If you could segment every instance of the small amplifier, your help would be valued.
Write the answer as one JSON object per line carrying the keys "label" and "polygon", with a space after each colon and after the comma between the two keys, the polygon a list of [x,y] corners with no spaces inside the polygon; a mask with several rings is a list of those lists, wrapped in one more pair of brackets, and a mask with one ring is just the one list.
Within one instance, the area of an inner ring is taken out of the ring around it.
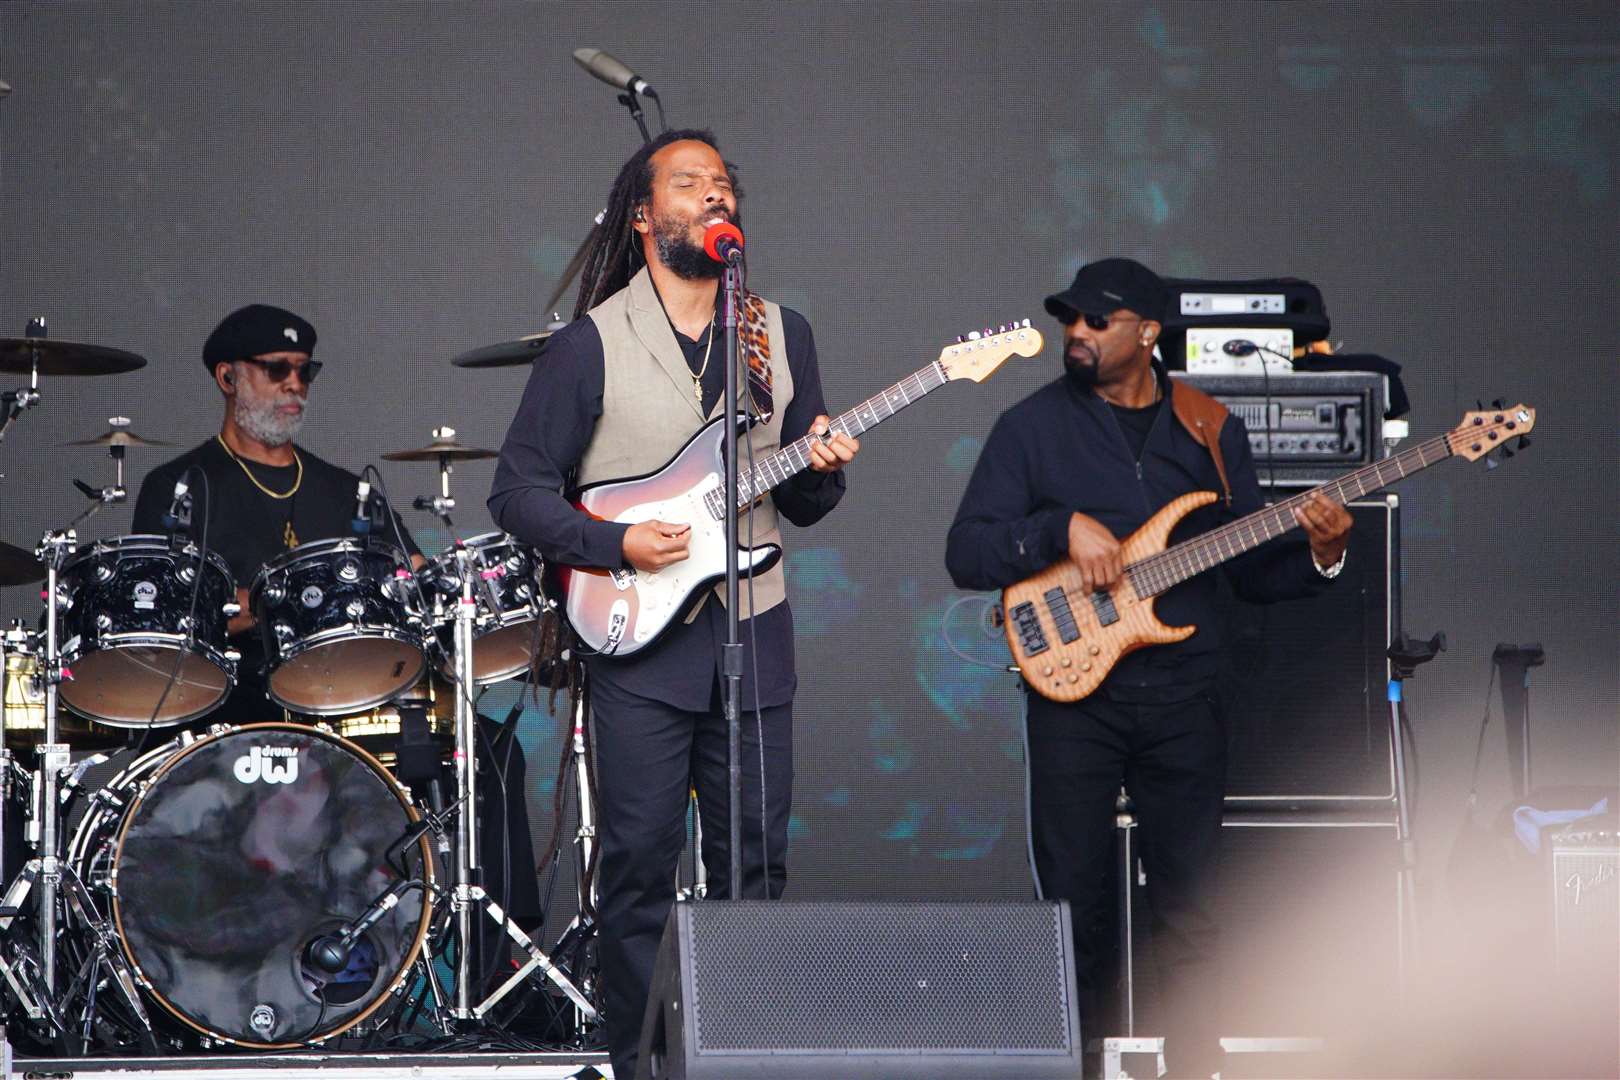
{"label": "small amplifier", "polygon": [[1190,327],[1186,332],[1186,372],[1197,374],[1261,374],[1263,370],[1272,374],[1292,374],[1293,331],[1285,328],[1262,328]]}
{"label": "small amplifier", "polygon": [[1279,486],[1315,486],[1383,456],[1384,378],[1379,374],[1360,372],[1262,374],[1213,374],[1190,371],[1170,373],[1175,378],[1214,396],[1245,424],[1252,453],[1264,484],[1272,482]]}
{"label": "small amplifier", "polygon": [[1612,991],[1620,955],[1620,828],[1612,815],[1602,819],[1577,821],[1551,837],[1551,870],[1553,894],[1554,952],[1559,977],[1596,980]]}

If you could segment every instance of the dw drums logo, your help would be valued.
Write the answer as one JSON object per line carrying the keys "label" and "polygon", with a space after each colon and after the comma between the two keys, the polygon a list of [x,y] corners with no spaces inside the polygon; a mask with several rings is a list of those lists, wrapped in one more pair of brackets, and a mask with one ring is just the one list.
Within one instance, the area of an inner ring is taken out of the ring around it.
{"label": "dw drums logo", "polygon": [[289,784],[297,780],[298,768],[297,747],[268,747],[254,746],[247,755],[239,756],[234,762],[233,771],[237,780],[244,784],[251,784],[261,780],[268,784]]}

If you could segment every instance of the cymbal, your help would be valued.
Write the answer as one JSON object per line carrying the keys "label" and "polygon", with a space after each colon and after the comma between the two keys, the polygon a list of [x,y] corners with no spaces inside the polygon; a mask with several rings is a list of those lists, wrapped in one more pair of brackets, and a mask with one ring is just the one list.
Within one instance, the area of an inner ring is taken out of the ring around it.
{"label": "cymbal", "polygon": [[46,577],[46,566],[36,558],[34,552],[0,541],[0,587],[19,585],[40,580]]}
{"label": "cymbal", "polygon": [[437,461],[442,457],[455,461],[489,459],[499,457],[498,452],[486,449],[464,446],[453,439],[439,440],[421,448],[384,453],[380,456],[385,460],[406,462]]}
{"label": "cymbal", "polygon": [[0,372],[28,374],[37,366],[38,374],[52,376],[88,376],[124,373],[145,367],[148,361],[139,355],[115,348],[44,338],[0,338]]}
{"label": "cymbal", "polygon": [[67,442],[59,445],[66,447],[87,447],[104,448],[113,446],[143,448],[167,448],[176,445],[166,441],[145,438],[120,427],[113,427],[100,435],[91,438]]}
{"label": "cymbal", "polygon": [[568,324],[558,321],[550,324],[542,331],[510,341],[474,349],[457,356],[451,361],[454,366],[474,369],[515,366],[531,363],[542,352],[553,333]]}

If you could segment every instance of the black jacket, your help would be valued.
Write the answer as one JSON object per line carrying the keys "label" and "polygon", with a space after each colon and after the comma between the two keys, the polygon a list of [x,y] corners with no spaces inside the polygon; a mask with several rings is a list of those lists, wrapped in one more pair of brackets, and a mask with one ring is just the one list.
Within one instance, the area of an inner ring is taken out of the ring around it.
{"label": "black jacket", "polygon": [[[1138,462],[1110,405],[1061,377],[1005,411],[988,435],[948,536],[946,564],[956,586],[969,589],[1001,589],[1048,567],[1067,555],[1069,518],[1075,510],[1095,518],[1122,540],[1146,522],[1153,513],[1183,493],[1222,490],[1209,450],[1195,442],[1173,415],[1170,396],[1178,389],[1157,363],[1154,371],[1166,393]],[[1104,684],[1101,692],[1120,698],[1191,695],[1209,687],[1220,663],[1220,623],[1217,610],[1218,582],[1205,572],[1173,588],[1155,600],[1155,613],[1170,626],[1197,624],[1198,632],[1183,642],[1142,649],[1123,657]],[[1255,603],[1310,596],[1330,583],[1316,570],[1303,533],[1296,529],[1226,563],[1222,567],[1238,596]],[[1233,498],[1230,509],[1221,501],[1187,515],[1169,538],[1173,544],[1263,507],[1245,426],[1233,415],[1223,426],[1221,444]]]}

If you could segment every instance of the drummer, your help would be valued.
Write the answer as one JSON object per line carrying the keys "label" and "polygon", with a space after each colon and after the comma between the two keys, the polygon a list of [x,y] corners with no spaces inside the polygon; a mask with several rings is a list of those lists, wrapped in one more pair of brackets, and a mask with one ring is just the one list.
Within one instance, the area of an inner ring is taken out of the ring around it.
{"label": "drummer", "polygon": [[[206,476],[206,498],[193,473],[188,479],[195,509],[190,534],[200,541],[205,518],[207,547],[225,559],[238,586],[237,599],[243,610],[227,624],[232,643],[242,653],[236,687],[226,704],[207,716],[206,723],[282,722],[286,716],[268,697],[262,673],[265,653],[248,604],[248,587],[263,566],[287,550],[309,542],[353,536],[359,477],[292,442],[305,420],[311,387],[323,364],[312,358],[318,335],[308,320],[281,308],[254,303],[230,313],[212,332],[203,346],[203,362],[225,402],[221,432],[185,454],[154,468],[142,482],[134,510],[133,532],[155,534],[172,532],[163,520],[173,503],[176,482],[194,465]],[[533,928],[542,918],[531,846],[522,748],[512,734],[482,717],[485,734],[478,746],[483,767],[500,769],[506,806],[497,799],[479,800],[486,889],[508,900],[506,908],[520,925]],[[405,549],[415,570],[426,562],[396,513],[371,530],[377,538]],[[483,920],[484,954],[493,958],[497,927]],[[501,883],[510,865],[510,886]]]}
{"label": "drummer", "polygon": [[[230,313],[211,333],[203,347],[203,363],[225,400],[221,431],[192,450],[153,469],[143,480],[135,505],[133,532],[157,534],[171,531],[163,521],[173,502],[176,483],[193,466],[206,475],[206,498],[194,474],[187,478],[197,515],[190,534],[201,539],[205,514],[207,547],[225,559],[235,579],[241,612],[227,624],[233,643],[243,653],[238,688],[227,708],[232,723],[282,719],[281,710],[270,702],[256,676],[264,658],[249,605],[247,588],[262,566],[289,549],[307,542],[353,536],[359,476],[324,460],[292,441],[306,418],[310,389],[323,364],[312,358],[318,335],[308,320],[281,308],[254,303]],[[406,549],[414,569],[425,562],[413,539],[395,514],[378,538]]]}

